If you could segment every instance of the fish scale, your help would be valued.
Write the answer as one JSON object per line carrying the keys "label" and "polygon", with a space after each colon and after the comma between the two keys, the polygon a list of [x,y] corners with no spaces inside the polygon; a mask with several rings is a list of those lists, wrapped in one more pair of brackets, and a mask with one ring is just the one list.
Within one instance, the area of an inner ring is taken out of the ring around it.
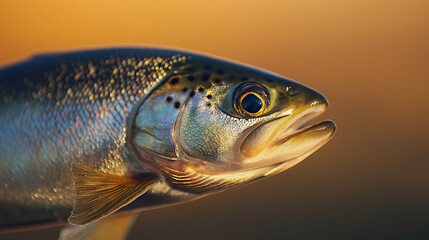
{"label": "fish scale", "polygon": [[[168,69],[185,63],[188,58],[179,53],[168,51],[158,51],[143,49],[119,49],[43,56],[39,56],[19,65],[0,70],[0,132],[0,150],[2,154],[0,164],[0,204],[9,208],[0,210],[0,226],[66,219],[70,213],[74,196],[70,168],[70,162],[81,162],[96,169],[115,174],[124,174],[130,166],[138,164],[130,156],[125,146],[126,128],[126,119],[136,102],[140,99],[162,80]],[[38,210],[39,214],[35,216],[23,214],[37,207],[44,210]],[[60,209],[52,213],[51,209]]]}

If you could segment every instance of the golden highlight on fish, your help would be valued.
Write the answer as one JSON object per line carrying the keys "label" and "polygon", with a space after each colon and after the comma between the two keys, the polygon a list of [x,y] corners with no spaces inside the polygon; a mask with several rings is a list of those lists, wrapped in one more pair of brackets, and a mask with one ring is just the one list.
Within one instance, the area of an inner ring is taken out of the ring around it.
{"label": "golden highlight on fish", "polygon": [[125,214],[193,200],[210,194],[240,186],[283,171],[295,165],[329,141],[335,130],[334,122],[328,120],[309,127],[308,123],[327,108],[327,100],[318,92],[291,80],[266,71],[224,60],[188,52],[154,49],[128,49],[122,48],[41,55],[25,62],[0,69],[0,230],[56,223],[71,223],[61,233],[60,239],[70,239],[95,234],[97,226],[107,226],[109,220],[118,221],[120,214],[109,215],[118,211]]}

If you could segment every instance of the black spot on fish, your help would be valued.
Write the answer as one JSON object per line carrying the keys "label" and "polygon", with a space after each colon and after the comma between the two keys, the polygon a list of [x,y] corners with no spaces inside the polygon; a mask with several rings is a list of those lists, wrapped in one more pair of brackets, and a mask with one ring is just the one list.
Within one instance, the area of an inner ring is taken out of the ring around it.
{"label": "black spot on fish", "polygon": [[170,96],[169,96],[166,98],[166,102],[169,102],[167,103],[172,102],[173,98]]}
{"label": "black spot on fish", "polygon": [[208,100],[209,99],[212,99],[212,95],[208,94],[210,95],[207,95]]}
{"label": "black spot on fish", "polygon": [[219,78],[215,78],[217,79],[214,79],[213,83],[214,81],[214,84],[221,84],[221,80]]}
{"label": "black spot on fish", "polygon": [[206,73],[202,75],[202,79],[203,81],[207,81],[209,79],[210,75]]}
{"label": "black spot on fish", "polygon": [[186,87],[182,89],[182,92],[185,92],[189,89]]}
{"label": "black spot on fish", "polygon": [[240,79],[243,81],[247,81],[248,79],[248,77],[244,76]]}
{"label": "black spot on fish", "polygon": [[211,70],[212,68],[213,67],[209,64],[205,64],[204,67],[206,70]]}
{"label": "black spot on fish", "polygon": [[170,80],[170,84],[173,85],[177,84],[179,81],[180,80],[176,77],[174,77]]}
{"label": "black spot on fish", "polygon": [[209,107],[211,106],[211,103],[209,103],[205,104]]}
{"label": "black spot on fish", "polygon": [[204,92],[205,89],[202,87],[200,87],[196,90],[201,93]]}
{"label": "black spot on fish", "polygon": [[180,102],[178,101],[177,100],[174,104],[174,108],[177,109],[181,108],[180,107]]}
{"label": "black spot on fish", "polygon": [[219,69],[218,71],[217,69],[217,74],[222,75],[226,72],[225,71],[221,69]]}
{"label": "black spot on fish", "polygon": [[195,96],[195,91],[191,91],[189,95],[192,99],[193,96]]}
{"label": "black spot on fish", "polygon": [[194,76],[188,76],[187,79],[192,82],[195,80]]}

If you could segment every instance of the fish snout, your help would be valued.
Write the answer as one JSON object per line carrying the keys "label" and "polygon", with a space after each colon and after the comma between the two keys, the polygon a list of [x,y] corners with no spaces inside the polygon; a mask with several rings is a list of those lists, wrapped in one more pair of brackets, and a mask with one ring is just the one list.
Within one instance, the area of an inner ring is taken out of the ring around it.
{"label": "fish snout", "polygon": [[307,106],[313,111],[319,113],[320,113],[324,112],[328,106],[328,100],[320,93],[308,87],[304,86],[302,86],[302,91],[305,98],[306,99],[305,104]]}

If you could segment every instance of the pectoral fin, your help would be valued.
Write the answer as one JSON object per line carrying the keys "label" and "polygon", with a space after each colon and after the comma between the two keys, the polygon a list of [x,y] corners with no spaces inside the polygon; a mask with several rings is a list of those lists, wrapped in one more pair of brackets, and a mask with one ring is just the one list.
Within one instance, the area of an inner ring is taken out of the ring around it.
{"label": "pectoral fin", "polygon": [[146,192],[151,186],[159,181],[160,177],[150,174],[145,174],[135,177],[125,177],[113,175],[96,170],[81,164],[74,163],[71,168],[75,185],[76,197],[71,215],[68,219],[70,223],[78,225],[87,224],[113,213]]}

